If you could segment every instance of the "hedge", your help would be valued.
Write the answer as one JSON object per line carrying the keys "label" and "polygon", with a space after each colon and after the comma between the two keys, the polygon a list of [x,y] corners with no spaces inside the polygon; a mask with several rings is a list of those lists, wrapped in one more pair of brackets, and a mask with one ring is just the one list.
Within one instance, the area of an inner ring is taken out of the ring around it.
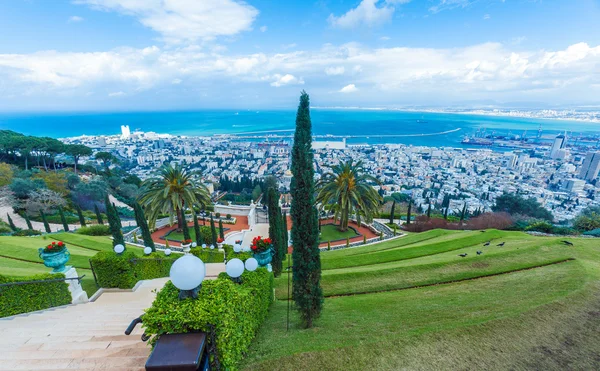
{"label": "hedge", "polygon": [[204,280],[198,299],[178,299],[179,291],[170,281],[159,291],[154,302],[142,317],[144,330],[147,335],[153,336],[151,342],[152,346],[160,335],[172,333],[203,332],[208,333],[208,346],[215,356],[210,360],[214,367],[229,370],[238,370],[240,362],[251,344],[258,329],[266,317],[273,298],[273,275],[264,268],[260,268],[253,272],[245,271],[241,278],[243,283],[237,284],[230,280],[226,274],[221,274],[217,280]]}
{"label": "hedge", "polygon": [[134,287],[137,282],[141,280],[151,279],[165,277],[169,276],[170,267],[179,255],[166,257],[164,254],[155,253],[142,257],[137,257],[133,252],[127,251],[120,255],[110,251],[105,251],[97,254],[90,259],[99,286],[105,288],[115,288],[128,289]]}
{"label": "hedge", "polygon": [[220,263],[224,262],[224,254],[220,251],[216,249],[210,250],[212,249],[196,247],[191,249],[189,252],[201,259],[205,263]]}
{"label": "hedge", "polygon": [[223,248],[225,252],[225,260],[228,261],[232,259],[237,258],[243,261],[245,261],[249,258],[253,256],[252,253],[248,252],[243,252],[235,253],[233,250],[233,246],[229,245],[223,245]]}
{"label": "hedge", "polygon": [[[0,318],[49,308],[63,305],[70,304],[72,299],[68,288],[68,284],[64,281],[57,281],[55,282],[44,282],[18,285],[4,286],[0,287]],[[65,278],[64,274],[52,274],[48,273],[26,277],[16,278],[0,275],[0,284],[15,282],[19,282],[43,280],[52,280],[61,278]]]}
{"label": "hedge", "polygon": [[109,235],[111,234],[109,226],[107,225],[97,224],[99,225],[94,225],[78,228],[75,233],[79,234],[93,236],[104,236]]}

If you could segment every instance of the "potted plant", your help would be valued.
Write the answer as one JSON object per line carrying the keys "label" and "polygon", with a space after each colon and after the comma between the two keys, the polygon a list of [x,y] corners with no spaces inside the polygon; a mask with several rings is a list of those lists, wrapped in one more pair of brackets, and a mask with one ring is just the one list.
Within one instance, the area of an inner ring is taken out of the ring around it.
{"label": "potted plant", "polygon": [[217,242],[218,248],[222,248],[223,246],[223,242],[224,242],[223,238],[220,238],[220,236],[217,240]]}
{"label": "potted plant", "polygon": [[184,239],[186,240],[182,240],[181,245],[182,248],[185,253],[187,253],[190,251],[190,247],[192,243],[192,239]]}
{"label": "potted plant", "polygon": [[38,252],[41,259],[43,259],[45,267],[53,268],[52,273],[60,273],[64,272],[71,267],[64,267],[70,258],[70,253],[67,249],[65,244],[61,241],[58,242],[53,242],[43,248],[39,248]]}
{"label": "potted plant", "polygon": [[272,241],[270,238],[261,238],[261,236],[256,236],[252,241],[251,250],[253,253],[253,257],[257,260],[260,267],[264,267],[271,263],[272,259],[273,252]]}

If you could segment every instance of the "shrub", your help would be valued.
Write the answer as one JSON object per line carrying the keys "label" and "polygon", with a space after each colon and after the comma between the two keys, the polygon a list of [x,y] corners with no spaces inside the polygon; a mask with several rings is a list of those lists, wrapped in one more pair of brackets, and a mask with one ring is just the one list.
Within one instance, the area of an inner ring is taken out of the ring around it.
{"label": "shrub", "polygon": [[109,251],[107,252],[100,252],[90,259],[100,287],[107,288],[118,288],[125,289],[132,288],[140,280],[168,277],[171,266],[178,256],[170,257],[165,257],[163,254],[155,253],[142,257],[137,257],[134,253],[127,251],[120,255]]}
{"label": "shrub", "polygon": [[232,215],[231,214],[227,214],[226,217],[226,219],[230,220],[231,218],[232,220]]}
{"label": "shrub", "polygon": [[37,236],[42,234],[42,232],[35,230],[20,230],[13,233],[12,232],[12,236],[28,237],[31,236]]}
{"label": "shrub", "polygon": [[[64,281],[58,281],[56,282],[46,282],[18,285],[5,286],[0,289],[1,293],[0,298],[0,317],[4,317],[69,304],[71,303],[71,295],[68,289],[68,284]],[[0,284],[15,282],[33,281],[42,280],[51,280],[66,277],[62,274],[52,274],[48,273],[29,277],[13,278],[0,275]]]}
{"label": "shrub", "polygon": [[600,228],[589,231],[585,232],[582,234],[584,235],[598,237],[600,237]]}
{"label": "shrub", "polygon": [[75,232],[78,234],[93,236],[104,236],[109,235],[111,234],[110,229],[108,225],[93,225],[85,227],[80,228]]}
{"label": "shrub", "polygon": [[178,299],[179,291],[170,281],[159,291],[154,302],[142,317],[145,334],[153,336],[151,344],[155,343],[158,336],[170,333],[182,333],[202,331],[208,333],[208,347],[215,350],[216,359],[212,360],[214,367],[217,362],[222,369],[235,370],[239,368],[239,364],[252,342],[258,329],[266,317],[270,305],[273,299],[273,275],[262,267],[253,272],[245,271],[241,277],[242,283],[237,285],[222,273],[217,280],[204,280],[198,299]]}
{"label": "shrub", "polygon": [[525,231],[533,231],[551,234],[553,232],[554,226],[551,224],[545,221],[540,221],[530,225],[525,228]]}
{"label": "shrub", "polygon": [[190,253],[191,253],[201,259],[205,263],[220,263],[224,262],[224,254],[218,250],[203,249],[199,247],[190,249]]}
{"label": "shrub", "polygon": [[215,217],[218,219],[221,217],[221,213],[220,212],[216,212],[218,213],[215,213]]}
{"label": "shrub", "polygon": [[243,261],[247,260],[249,258],[253,255],[249,252],[245,252],[235,253],[233,250],[233,246],[229,245],[223,245],[223,248],[225,252],[225,260],[228,261],[232,259],[237,258]]}

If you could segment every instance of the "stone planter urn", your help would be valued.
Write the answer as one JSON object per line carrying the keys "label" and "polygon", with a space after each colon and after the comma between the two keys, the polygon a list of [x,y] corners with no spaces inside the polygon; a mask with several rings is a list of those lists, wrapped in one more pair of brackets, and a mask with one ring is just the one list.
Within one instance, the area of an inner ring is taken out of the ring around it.
{"label": "stone planter urn", "polygon": [[39,248],[39,258],[43,259],[45,267],[53,268],[52,273],[63,273],[72,267],[68,266],[66,268],[65,264],[69,261],[70,257],[70,253],[65,246],[63,250],[56,252],[44,252],[44,248]]}
{"label": "stone planter urn", "polygon": [[271,263],[273,254],[274,252],[272,247],[267,250],[259,253],[253,253],[253,257],[258,261],[259,267],[265,267],[269,264]]}
{"label": "stone planter urn", "polygon": [[191,248],[191,244],[181,244],[181,248],[183,249],[183,252],[188,253],[189,253]]}

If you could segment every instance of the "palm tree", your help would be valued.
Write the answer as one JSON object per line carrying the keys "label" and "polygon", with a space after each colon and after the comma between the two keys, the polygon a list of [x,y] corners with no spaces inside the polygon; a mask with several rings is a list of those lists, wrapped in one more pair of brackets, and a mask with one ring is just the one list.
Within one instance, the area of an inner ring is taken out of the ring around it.
{"label": "palm tree", "polygon": [[370,183],[379,183],[376,178],[364,173],[363,165],[361,161],[355,163],[351,160],[344,162],[340,161],[338,165],[331,167],[332,172],[326,173],[317,185],[317,195],[316,202],[326,209],[329,209],[335,212],[335,219],[340,218],[340,231],[347,231],[350,214],[354,214],[365,217],[369,221],[376,212],[380,205],[382,198]]}
{"label": "palm tree", "polygon": [[174,215],[177,215],[178,223],[180,230],[184,222],[180,216],[183,210],[187,207],[191,208],[195,206],[203,208],[210,204],[210,197],[208,189],[201,183],[195,182],[192,178],[192,174],[178,165],[174,167],[169,164],[161,168],[159,177],[145,180],[142,184],[140,196],[138,198],[139,203],[145,208],[151,228],[154,228],[157,217],[161,214],[170,214],[170,223],[173,224]]}

